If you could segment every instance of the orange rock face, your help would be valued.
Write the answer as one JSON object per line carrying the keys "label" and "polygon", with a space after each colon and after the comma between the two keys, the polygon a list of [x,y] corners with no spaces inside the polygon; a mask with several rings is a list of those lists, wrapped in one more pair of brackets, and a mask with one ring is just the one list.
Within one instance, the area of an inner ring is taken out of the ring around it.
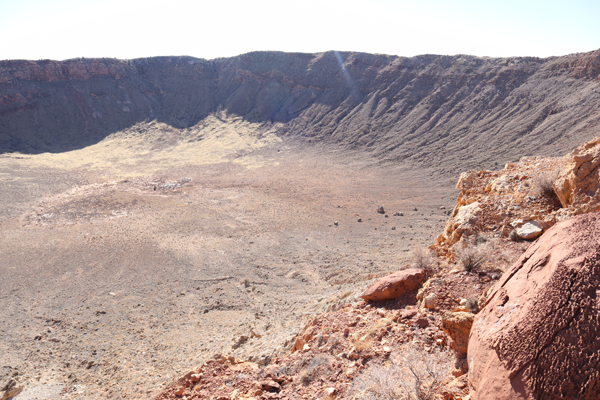
{"label": "orange rock face", "polygon": [[368,301],[380,301],[394,299],[399,297],[406,293],[419,287],[426,277],[426,272],[422,269],[413,268],[400,271],[382,278],[378,280],[365,291],[360,297]]}
{"label": "orange rock face", "polygon": [[459,311],[460,312],[448,313],[445,314],[442,320],[442,328],[453,340],[455,349],[460,353],[467,353],[469,337],[475,315],[469,312],[465,312]]}
{"label": "orange rock face", "polygon": [[568,160],[568,164],[560,173],[554,184],[555,191],[563,207],[572,209],[574,214],[578,214],[600,210],[600,171],[598,167],[600,166],[600,137],[593,140],[582,145],[567,156]]}
{"label": "orange rock face", "polygon": [[474,400],[536,399],[541,398],[600,399],[600,343],[597,339],[600,334],[600,303],[597,298],[600,285],[600,213],[590,213],[565,220],[556,224],[534,243],[489,291],[485,306],[474,320],[468,348],[469,380]]}

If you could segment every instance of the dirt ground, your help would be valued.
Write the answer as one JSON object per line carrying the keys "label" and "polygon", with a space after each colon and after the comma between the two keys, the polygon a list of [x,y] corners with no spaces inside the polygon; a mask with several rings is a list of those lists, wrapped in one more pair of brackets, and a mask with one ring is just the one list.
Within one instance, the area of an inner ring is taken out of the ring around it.
{"label": "dirt ground", "polygon": [[[133,132],[114,136],[96,145],[70,153],[30,155],[11,154],[0,157],[0,271],[0,364],[3,374],[14,376],[24,390],[14,399],[147,398],[157,393],[174,378],[220,353],[261,363],[288,351],[296,334],[310,318],[335,303],[352,300],[374,279],[407,264],[411,248],[433,244],[457,198],[450,182],[436,180],[434,171],[407,165],[386,165],[334,147],[322,148],[281,140],[266,132],[249,134],[242,125],[233,132],[214,128],[199,141],[168,140],[170,133],[153,127],[161,134],[140,139],[142,127]],[[381,204],[386,214],[375,212]]]}

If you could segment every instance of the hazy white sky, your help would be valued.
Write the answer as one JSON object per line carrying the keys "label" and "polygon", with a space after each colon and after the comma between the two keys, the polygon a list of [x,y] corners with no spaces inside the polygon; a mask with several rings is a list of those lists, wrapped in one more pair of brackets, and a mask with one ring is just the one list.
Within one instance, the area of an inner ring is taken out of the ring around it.
{"label": "hazy white sky", "polygon": [[182,0],[0,0],[0,59],[65,59],[79,57],[105,57],[132,58],[167,55],[188,55],[207,59],[232,56],[256,50],[275,50],[293,52],[319,52],[329,50],[357,51],[410,56],[420,54],[469,54],[481,56],[534,56],[543,57],[595,50],[600,48],[600,0],[534,0],[453,0],[372,0],[368,1],[342,0],[301,1],[243,0],[196,1]]}

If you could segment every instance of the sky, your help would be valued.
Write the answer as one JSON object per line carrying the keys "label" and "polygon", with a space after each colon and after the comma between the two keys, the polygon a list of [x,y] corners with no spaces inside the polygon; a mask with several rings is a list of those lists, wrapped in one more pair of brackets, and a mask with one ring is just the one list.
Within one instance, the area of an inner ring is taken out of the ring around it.
{"label": "sky", "polygon": [[395,0],[319,0],[292,1],[278,0],[195,0],[0,0],[0,59],[56,59],[104,57],[126,59],[155,56],[185,55],[208,59],[233,56],[251,51],[272,50],[291,52],[355,51],[406,56],[425,54],[453,55],[458,54],[497,57],[524,56],[549,57],[600,49],[600,1],[596,0],[495,0]]}

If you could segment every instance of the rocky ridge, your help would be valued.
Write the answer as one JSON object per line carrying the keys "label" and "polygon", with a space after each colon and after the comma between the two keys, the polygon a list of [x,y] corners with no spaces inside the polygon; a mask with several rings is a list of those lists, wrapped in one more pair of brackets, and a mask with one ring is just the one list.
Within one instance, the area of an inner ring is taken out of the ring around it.
{"label": "rocky ridge", "polygon": [[38,153],[71,150],[87,146],[141,122],[155,120],[178,130],[178,140],[189,140],[186,130],[221,112],[274,129],[278,135],[330,143],[339,143],[348,148],[366,150],[383,159],[437,165],[439,173],[452,177],[461,170],[472,168],[493,168],[495,163],[513,161],[524,155],[558,155],[570,150],[573,142],[579,143],[591,139],[591,132],[598,126],[599,78],[600,51],[545,59],[529,58],[493,58],[424,55],[410,58],[347,52],[329,52],[316,54],[256,52],[230,58],[207,60],[184,57],[162,57],[130,60],[90,59],[26,61],[0,61],[0,152]]}

